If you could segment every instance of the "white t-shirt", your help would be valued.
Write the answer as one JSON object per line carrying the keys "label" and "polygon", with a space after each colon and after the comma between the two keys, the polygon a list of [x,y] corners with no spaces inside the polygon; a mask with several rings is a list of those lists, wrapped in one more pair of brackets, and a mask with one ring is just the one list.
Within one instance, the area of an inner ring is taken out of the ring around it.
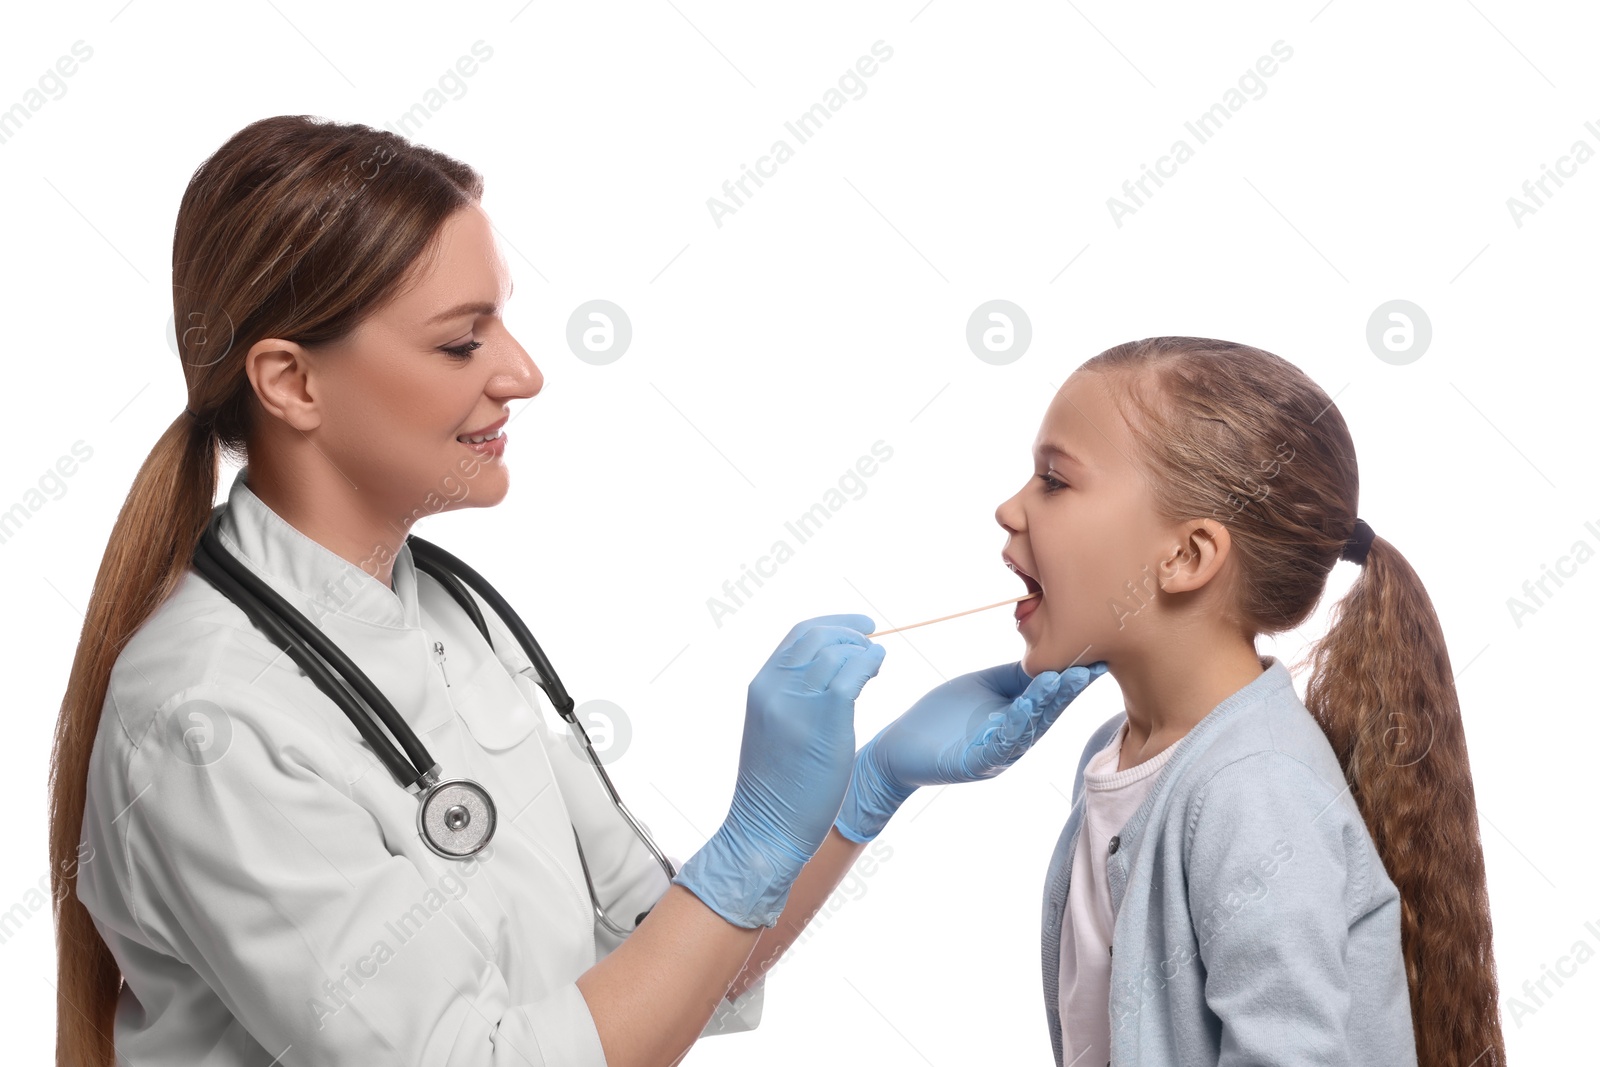
{"label": "white t-shirt", "polygon": [[1119,832],[1145,799],[1156,776],[1177,746],[1173,743],[1156,756],[1120,772],[1116,769],[1127,726],[1125,721],[1104,749],[1092,757],[1084,772],[1083,817],[1075,851],[1061,935],[1059,1002],[1063,1042],[1063,1064],[1069,1067],[1094,1067],[1109,1062],[1109,983],[1114,922],[1106,864],[1110,838]]}

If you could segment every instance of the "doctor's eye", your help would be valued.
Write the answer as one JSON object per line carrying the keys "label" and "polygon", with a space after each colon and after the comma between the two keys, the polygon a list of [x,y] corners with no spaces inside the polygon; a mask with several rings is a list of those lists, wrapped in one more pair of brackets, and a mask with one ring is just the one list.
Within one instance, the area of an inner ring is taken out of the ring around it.
{"label": "doctor's eye", "polygon": [[474,340],[455,346],[442,346],[441,350],[446,352],[458,359],[465,359],[470,358],[471,353],[483,345],[481,341]]}

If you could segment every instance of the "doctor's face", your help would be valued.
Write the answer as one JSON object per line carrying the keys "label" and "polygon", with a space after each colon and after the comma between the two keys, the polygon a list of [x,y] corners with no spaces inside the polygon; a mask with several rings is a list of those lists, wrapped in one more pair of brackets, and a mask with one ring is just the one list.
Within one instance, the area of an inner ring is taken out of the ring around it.
{"label": "doctor's face", "polygon": [[[304,387],[316,409],[300,417],[310,425],[300,431],[314,446],[313,464],[325,461],[366,500],[382,509],[380,520],[500,503],[509,488],[504,428],[512,399],[533,397],[543,386],[542,374],[499,318],[512,289],[508,269],[494,242],[489,220],[478,205],[467,205],[442,225],[434,247],[421,256],[409,288],[369,315],[346,339],[311,352]],[[500,434],[500,439],[476,445],[465,438]]]}
{"label": "doctor's face", "polygon": [[1155,612],[1156,566],[1178,543],[1153,511],[1143,474],[1132,464],[1134,442],[1104,378],[1098,372],[1074,372],[1052,400],[1033,446],[1033,475],[1017,493],[997,507],[995,518],[1010,536],[1002,552],[1044,595],[1021,603],[1038,605],[1018,625],[1027,647],[1021,665],[1029,675],[1105,660],[1114,666],[1119,652],[1135,648],[1132,642],[1149,639],[1155,626],[1139,626],[1141,612]]}

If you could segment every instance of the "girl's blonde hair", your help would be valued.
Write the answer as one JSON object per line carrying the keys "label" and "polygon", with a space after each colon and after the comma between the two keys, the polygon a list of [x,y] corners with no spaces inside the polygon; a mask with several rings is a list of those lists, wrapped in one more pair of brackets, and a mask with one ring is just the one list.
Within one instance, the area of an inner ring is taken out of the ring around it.
{"label": "girl's blonde hair", "polygon": [[110,1067],[114,1062],[114,1017],[121,984],[120,968],[77,895],[79,849],[90,759],[114,662],[127,641],[182,580],[214,504],[222,454],[242,463],[259,409],[243,360],[256,341],[275,336],[310,347],[338,341],[406,286],[444,221],[455,211],[482,198],[482,178],[467,165],[389,132],[302,116],[277,116],[252,123],[235,134],[194,172],[180,203],[172,252],[174,318],[192,416],[179,413],[157,442],[139,471],[113,527],[92,591],[55,732],[49,783],[49,843],[58,953],[57,1063],[62,1067]]}
{"label": "girl's blonde hair", "polygon": [[[1386,870],[1401,894],[1403,950],[1419,1067],[1505,1067],[1489,902],[1468,754],[1451,665],[1438,618],[1417,574],[1390,541],[1375,536],[1358,579],[1332,612],[1331,627],[1297,666],[1314,663],[1304,702],[1327,735]],[[1357,518],[1358,471],[1349,430],[1330,397],[1301,370],[1275,354],[1246,345],[1206,338],[1155,337],[1114,346],[1084,363],[1080,370],[1104,375],[1127,418],[1158,514],[1171,523],[1214,517],[1230,532],[1234,598],[1228,623],[1248,635],[1289,631],[1310,617]]]}

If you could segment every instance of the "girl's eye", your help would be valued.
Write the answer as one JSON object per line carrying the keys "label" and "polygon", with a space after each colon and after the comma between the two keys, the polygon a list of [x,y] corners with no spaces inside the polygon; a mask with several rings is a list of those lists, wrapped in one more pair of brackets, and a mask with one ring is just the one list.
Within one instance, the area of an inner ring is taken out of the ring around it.
{"label": "girl's eye", "polygon": [[1047,473],[1035,476],[1045,482],[1047,487],[1045,491],[1048,494],[1067,487],[1066,483],[1061,482],[1052,475]]}
{"label": "girl's eye", "polygon": [[457,359],[465,359],[470,358],[471,353],[482,345],[481,341],[474,340],[455,346],[443,346],[441,350],[445,351]]}

